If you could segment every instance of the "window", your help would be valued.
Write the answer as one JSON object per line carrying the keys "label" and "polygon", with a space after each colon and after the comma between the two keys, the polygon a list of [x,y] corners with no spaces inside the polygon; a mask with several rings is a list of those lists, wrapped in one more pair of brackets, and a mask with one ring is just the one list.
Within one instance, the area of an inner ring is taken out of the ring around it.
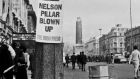
{"label": "window", "polygon": [[123,39],[124,38],[119,38],[119,41],[122,41]]}
{"label": "window", "polygon": [[121,31],[125,30],[123,29],[125,28],[121,28]]}
{"label": "window", "polygon": [[117,36],[117,34],[118,33],[114,32],[114,36]]}
{"label": "window", "polygon": [[122,36],[124,36],[124,33],[122,33]]}
{"label": "window", "polygon": [[118,28],[118,32],[120,29],[121,28]]}
{"label": "window", "polygon": [[114,41],[117,41],[116,37],[115,39],[114,37]]}
{"label": "window", "polygon": [[120,36],[122,36],[122,33],[120,33]]}
{"label": "window", "polygon": [[115,48],[117,45],[117,43],[115,41],[114,44]]}
{"label": "window", "polygon": [[123,43],[121,41],[120,46],[121,48]]}

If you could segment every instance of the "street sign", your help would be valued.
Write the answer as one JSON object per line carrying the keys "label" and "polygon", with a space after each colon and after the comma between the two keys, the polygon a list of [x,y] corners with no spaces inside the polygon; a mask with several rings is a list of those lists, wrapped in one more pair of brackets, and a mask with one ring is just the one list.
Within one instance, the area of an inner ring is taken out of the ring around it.
{"label": "street sign", "polygon": [[37,42],[52,43],[62,43],[62,3],[58,0],[48,0],[50,1],[44,0],[38,0],[37,9],[38,7],[37,14],[37,21],[36,36],[36,40]]}
{"label": "street sign", "polygon": [[17,33],[13,34],[13,40],[35,40],[35,34],[33,33]]}

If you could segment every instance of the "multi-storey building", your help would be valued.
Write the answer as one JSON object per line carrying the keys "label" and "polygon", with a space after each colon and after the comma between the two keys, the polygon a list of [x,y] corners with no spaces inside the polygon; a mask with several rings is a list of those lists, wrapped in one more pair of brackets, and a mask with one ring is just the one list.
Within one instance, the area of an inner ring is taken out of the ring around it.
{"label": "multi-storey building", "polygon": [[33,9],[32,5],[28,5],[27,9],[28,7],[28,21],[27,25],[28,23],[27,28],[27,33],[35,33],[36,31],[36,15]]}
{"label": "multi-storey building", "polygon": [[99,38],[99,54],[102,55],[107,54],[109,49],[107,48],[109,48],[108,43],[109,45],[108,41],[107,36],[105,33],[104,35],[101,35],[103,36]]}
{"label": "multi-storey building", "polygon": [[125,33],[125,39],[126,43],[125,41],[126,51],[131,52],[132,52],[134,44],[135,45],[137,45],[139,50],[140,50],[140,26],[137,26],[137,27],[130,29]]}
{"label": "multi-storey building", "polygon": [[12,0],[12,11],[14,20],[13,18],[13,24],[14,32],[17,33],[23,33],[27,31],[27,27],[28,17],[28,11],[27,7],[29,4],[29,0]]}
{"label": "multi-storey building", "polygon": [[94,38],[90,38],[89,41],[88,40],[85,44],[85,54],[88,56],[92,56],[99,55],[99,42],[98,38],[92,37]]}
{"label": "multi-storey building", "polygon": [[28,28],[27,29],[28,23],[28,7],[27,7],[29,4],[29,0],[0,0],[0,39],[4,38],[4,39],[8,38],[11,43],[12,41],[12,37],[13,33],[26,33]]}
{"label": "multi-storey building", "polygon": [[0,39],[7,39],[8,37],[10,43],[12,40],[12,30],[13,32],[12,25],[12,18],[13,20],[12,15],[12,6],[11,8],[12,4],[12,0],[0,0]]}
{"label": "multi-storey building", "polygon": [[111,53],[123,53],[125,50],[125,39],[124,41],[125,38],[124,33],[129,29],[127,28],[122,27],[122,25],[121,24],[117,24],[114,28],[113,26],[111,30],[107,35],[103,35],[100,39],[99,41],[101,42],[99,43],[100,49],[100,53],[106,53],[104,54]]}

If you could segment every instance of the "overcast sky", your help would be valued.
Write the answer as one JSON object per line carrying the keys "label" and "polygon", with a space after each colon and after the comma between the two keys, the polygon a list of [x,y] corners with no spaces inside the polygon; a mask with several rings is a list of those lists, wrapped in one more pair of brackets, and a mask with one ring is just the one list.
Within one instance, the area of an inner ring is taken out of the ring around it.
{"label": "overcast sky", "polygon": [[[75,42],[76,25],[76,21],[77,17],[81,17],[82,21],[83,36],[83,40],[86,41],[91,37],[96,36],[96,37],[100,35],[99,29],[102,28],[102,34],[105,34],[109,32],[111,28],[117,24],[122,24],[124,28],[125,27],[131,28],[130,27],[130,0],[63,0],[63,36],[64,42],[68,42],[74,44]],[[133,23],[133,27],[138,26],[140,25],[140,0],[132,0],[132,11]],[[36,12],[36,6],[37,0],[30,0],[30,2],[33,6],[33,7]]]}

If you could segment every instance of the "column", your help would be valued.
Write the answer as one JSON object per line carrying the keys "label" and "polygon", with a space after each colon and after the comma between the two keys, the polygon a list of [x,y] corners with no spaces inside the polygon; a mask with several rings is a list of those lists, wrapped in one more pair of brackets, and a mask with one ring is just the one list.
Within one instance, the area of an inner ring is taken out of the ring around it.
{"label": "column", "polygon": [[63,75],[64,77],[63,72],[64,74],[63,67],[63,48],[62,44],[58,44],[46,43],[38,43],[37,41],[36,46],[35,61],[36,61],[35,66],[34,78],[32,79],[63,79]]}

